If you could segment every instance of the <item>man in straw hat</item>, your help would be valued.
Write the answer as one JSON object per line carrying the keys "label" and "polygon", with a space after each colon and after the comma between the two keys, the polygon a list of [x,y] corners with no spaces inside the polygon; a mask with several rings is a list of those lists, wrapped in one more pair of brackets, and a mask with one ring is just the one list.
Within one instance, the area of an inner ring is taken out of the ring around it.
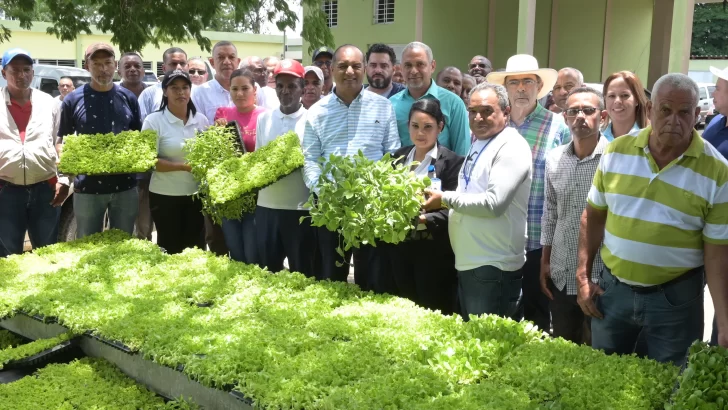
{"label": "man in straw hat", "polygon": [[523,267],[522,306],[522,313],[525,319],[533,321],[540,329],[548,332],[550,328],[550,317],[548,298],[541,292],[539,280],[542,256],[545,261],[550,261],[550,255],[542,253],[540,241],[541,233],[541,222],[544,205],[545,160],[549,151],[570,140],[570,132],[562,116],[556,115],[541,106],[537,101],[549,93],[556,82],[558,75],[555,70],[548,68],[539,69],[537,59],[530,55],[521,54],[509,57],[505,71],[491,72],[486,78],[487,82],[505,86],[511,105],[510,120],[509,125],[515,128],[526,140],[530,146],[533,158],[533,175],[528,207],[527,219],[528,223],[526,249],[526,263]]}
{"label": "man in straw hat", "polygon": [[[707,125],[702,135],[704,139],[714,146],[724,157],[728,158],[728,124],[726,120],[728,116],[728,67],[723,70],[711,66],[710,71],[718,78],[713,96],[713,102],[718,115]],[[714,319],[713,334],[711,340],[714,344],[717,344],[717,327]]]}

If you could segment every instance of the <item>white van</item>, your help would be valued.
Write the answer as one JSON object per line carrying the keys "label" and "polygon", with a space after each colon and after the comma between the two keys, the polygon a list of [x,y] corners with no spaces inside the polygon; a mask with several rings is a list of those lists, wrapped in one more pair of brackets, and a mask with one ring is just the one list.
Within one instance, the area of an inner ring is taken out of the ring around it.
{"label": "white van", "polygon": [[706,125],[706,117],[713,112],[714,108],[713,100],[713,96],[716,87],[714,83],[698,83],[699,91],[699,97],[700,117],[698,121],[697,125]]}
{"label": "white van", "polygon": [[83,69],[72,67],[57,66],[51,65],[36,64],[33,66],[34,72],[34,76],[30,87],[38,89],[49,94],[54,97],[60,95],[58,88],[58,84],[61,77],[71,77],[75,87],[78,88],[91,81],[91,77],[89,72]]}

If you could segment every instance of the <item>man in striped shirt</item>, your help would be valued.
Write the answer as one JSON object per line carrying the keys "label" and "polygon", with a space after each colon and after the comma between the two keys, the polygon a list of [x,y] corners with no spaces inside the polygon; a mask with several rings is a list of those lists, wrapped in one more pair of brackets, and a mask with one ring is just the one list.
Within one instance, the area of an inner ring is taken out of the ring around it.
{"label": "man in striped shirt", "polygon": [[[400,147],[400,139],[398,134],[395,112],[388,99],[363,89],[364,65],[364,55],[361,50],[352,45],[343,45],[335,51],[331,69],[336,85],[331,93],[325,96],[308,111],[302,145],[304,152],[305,160],[303,173],[306,186],[315,193],[322,170],[319,160],[334,155],[354,155],[360,150],[370,159],[378,160],[386,154],[393,152]],[[337,267],[336,262],[349,262],[350,254],[342,261],[336,252],[339,242],[339,235],[322,227],[318,232],[321,262],[319,279],[329,279],[333,281],[347,281],[348,265]],[[355,253],[355,282],[364,289],[376,288],[376,284],[370,283],[375,279],[369,277],[374,268],[370,263],[377,258],[373,247],[363,247]]]}
{"label": "man in striped shirt", "polygon": [[[610,143],[601,159],[588,198],[588,205],[582,217],[579,247],[579,265],[577,269],[578,301],[584,313],[592,317],[592,346],[608,353],[628,354],[633,352],[640,331],[644,335],[648,357],[663,362],[672,362],[680,366],[691,343],[703,336],[703,291],[706,275],[714,303],[719,331],[719,344],[728,347],[728,279],[725,271],[728,264],[728,163],[715,148],[705,142],[693,128],[699,116],[698,88],[695,82],[683,74],[668,74],[658,80],[653,89],[653,101],[649,103],[651,125],[635,136],[625,136]],[[605,265],[598,286],[589,280],[592,263],[603,239],[601,255]]]}

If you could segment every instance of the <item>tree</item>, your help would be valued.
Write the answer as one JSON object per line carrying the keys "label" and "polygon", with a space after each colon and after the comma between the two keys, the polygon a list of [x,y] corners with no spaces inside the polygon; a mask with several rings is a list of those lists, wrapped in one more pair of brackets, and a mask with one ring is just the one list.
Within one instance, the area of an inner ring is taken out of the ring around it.
{"label": "tree", "polygon": [[[81,33],[90,34],[92,24],[103,32],[112,34],[111,40],[122,52],[139,50],[149,43],[154,45],[176,43],[195,39],[202,49],[211,51],[211,41],[200,33],[204,30],[220,26],[238,31],[245,30],[257,31],[266,20],[275,23],[279,30],[294,28],[298,19],[286,0],[66,0],[0,0],[0,7],[7,17],[18,19],[22,28],[30,29],[33,21],[41,17],[52,24],[46,31],[64,41],[73,41]],[[333,46],[333,37],[326,25],[326,16],[321,10],[321,0],[297,0],[306,7],[320,12],[308,13],[304,16],[302,37],[316,47],[323,45]],[[12,32],[0,24],[0,42],[9,41]],[[220,17],[226,17],[221,24]]]}
{"label": "tree", "polygon": [[693,27],[691,49],[691,55],[700,56],[705,56],[728,55],[728,13],[726,10],[726,4],[714,3],[707,4],[701,3],[695,4],[693,23]]}

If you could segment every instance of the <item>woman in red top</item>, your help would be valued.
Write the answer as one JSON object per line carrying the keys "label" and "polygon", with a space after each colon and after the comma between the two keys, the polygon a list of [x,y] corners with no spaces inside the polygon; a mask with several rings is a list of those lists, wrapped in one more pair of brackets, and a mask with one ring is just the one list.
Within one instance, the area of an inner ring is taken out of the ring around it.
{"label": "woman in red top", "polygon": [[[257,117],[266,110],[256,105],[256,91],[254,77],[251,71],[243,69],[234,70],[231,76],[230,96],[235,106],[222,107],[217,110],[215,120],[215,125],[224,125],[231,121],[236,121],[240,129],[243,144],[247,152],[255,151]],[[234,260],[246,263],[258,263],[254,218],[252,213],[243,215],[240,220],[233,220],[223,219],[222,228],[226,244],[230,251],[230,257]]]}

